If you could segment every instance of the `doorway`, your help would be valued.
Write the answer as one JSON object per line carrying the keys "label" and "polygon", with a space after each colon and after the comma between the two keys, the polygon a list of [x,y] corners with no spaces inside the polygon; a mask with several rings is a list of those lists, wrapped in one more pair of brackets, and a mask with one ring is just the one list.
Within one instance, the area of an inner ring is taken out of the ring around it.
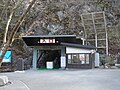
{"label": "doorway", "polygon": [[60,60],[61,54],[61,50],[40,50],[38,54],[37,67],[38,68],[42,69],[43,67],[43,69],[47,67],[46,63],[49,62],[53,62],[53,69],[57,69],[60,68]]}

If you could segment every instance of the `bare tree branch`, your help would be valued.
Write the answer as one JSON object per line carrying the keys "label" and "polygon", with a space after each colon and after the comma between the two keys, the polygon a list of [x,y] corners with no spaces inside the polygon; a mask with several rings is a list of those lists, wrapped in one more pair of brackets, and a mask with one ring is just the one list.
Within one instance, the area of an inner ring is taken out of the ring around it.
{"label": "bare tree branch", "polygon": [[24,12],[23,15],[19,18],[12,31],[8,40],[7,41],[6,45],[2,47],[1,51],[2,53],[2,55],[0,57],[0,66],[1,66],[3,58],[4,58],[4,56],[10,45],[11,43],[12,45],[12,41],[20,26],[25,18],[27,14],[30,10],[36,1],[37,0],[32,0],[29,5],[26,11],[25,10],[25,14]]}
{"label": "bare tree branch", "polygon": [[13,9],[12,8],[12,12],[11,12],[8,20],[7,23],[4,36],[3,44],[6,43],[7,39],[6,41],[7,37],[8,29],[11,21],[14,13],[16,9],[20,6],[22,1],[21,1],[17,2],[17,3]]}

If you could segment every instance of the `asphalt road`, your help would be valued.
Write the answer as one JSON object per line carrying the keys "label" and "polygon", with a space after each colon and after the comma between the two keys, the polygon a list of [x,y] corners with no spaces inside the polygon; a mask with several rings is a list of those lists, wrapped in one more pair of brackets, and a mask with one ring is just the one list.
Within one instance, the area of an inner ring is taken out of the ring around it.
{"label": "asphalt road", "polygon": [[0,90],[120,90],[120,69],[92,69],[90,70],[39,70],[37,71],[33,70],[29,70],[24,72],[20,72],[4,73],[0,73],[0,75],[4,75],[8,76],[9,79],[12,83],[5,86],[0,87]]}

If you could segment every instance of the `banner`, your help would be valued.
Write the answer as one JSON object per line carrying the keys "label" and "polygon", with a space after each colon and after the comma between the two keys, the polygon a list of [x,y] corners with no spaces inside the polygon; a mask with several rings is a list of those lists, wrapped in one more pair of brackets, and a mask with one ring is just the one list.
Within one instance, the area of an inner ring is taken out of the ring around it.
{"label": "banner", "polygon": [[[7,62],[11,62],[11,51],[7,51],[4,57],[2,62],[9,63]],[[0,55],[1,57],[1,53],[0,51]]]}

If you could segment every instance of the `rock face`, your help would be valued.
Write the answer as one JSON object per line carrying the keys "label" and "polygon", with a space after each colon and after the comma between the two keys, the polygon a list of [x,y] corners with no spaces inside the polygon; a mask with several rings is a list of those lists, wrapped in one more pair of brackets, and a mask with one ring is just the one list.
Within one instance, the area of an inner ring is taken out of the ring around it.
{"label": "rock face", "polygon": [[0,76],[0,86],[2,86],[6,85],[9,81],[7,76]]}
{"label": "rock face", "polygon": [[[120,50],[119,46],[120,48],[120,30],[119,31],[120,25],[120,0],[40,0],[42,1],[38,0],[37,1],[34,8],[32,8],[30,12],[24,22],[21,26],[20,31],[16,36],[16,38],[19,38],[19,33],[20,35],[20,36],[29,35],[33,35],[59,34],[74,34],[78,36],[79,37],[84,37],[84,29],[83,24],[81,18],[81,14],[84,14],[94,12],[100,12],[104,11],[105,13],[108,32],[109,46],[109,53],[114,55],[118,53]],[[25,45],[24,45],[23,41],[19,39],[20,40],[15,40],[12,45],[13,45],[11,49],[12,49],[14,57],[13,58],[14,60],[18,60],[18,58],[29,58],[29,57],[32,53],[32,49],[30,49]],[[2,45],[3,37],[6,23],[8,19],[9,18],[5,16],[10,16],[4,13],[4,15],[0,14],[0,20],[1,20],[2,17],[4,17],[3,22],[4,20],[4,24],[0,21],[0,47]],[[22,12],[24,12],[27,6],[29,0],[23,0],[24,2],[21,6],[20,11],[19,9],[17,10],[18,14],[17,17],[21,15]],[[15,22],[11,22],[11,24],[9,28],[11,33],[12,27],[15,24],[16,18],[13,17],[13,21]],[[1,6],[7,6],[5,5],[4,5],[3,0],[1,0],[0,5],[1,3]],[[1,12],[6,11],[8,11],[7,10],[2,9],[0,6],[0,10]],[[11,6],[15,6],[14,5],[10,5],[14,3],[12,3],[7,7]],[[9,0],[11,2],[15,0]],[[103,36],[102,34],[98,36]],[[8,10],[9,12],[10,11],[12,10]],[[89,36],[92,37],[93,35]],[[9,37],[9,32],[8,35]]]}

